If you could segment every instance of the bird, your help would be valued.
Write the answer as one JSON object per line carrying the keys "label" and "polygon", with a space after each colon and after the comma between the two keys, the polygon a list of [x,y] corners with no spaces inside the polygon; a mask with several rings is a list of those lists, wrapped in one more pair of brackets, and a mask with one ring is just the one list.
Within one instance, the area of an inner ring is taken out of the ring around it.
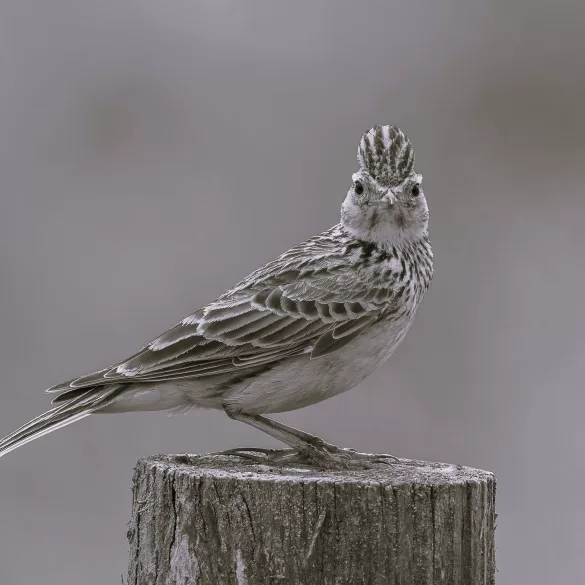
{"label": "bird", "polygon": [[194,408],[223,410],[230,418],[252,426],[287,445],[286,449],[238,448],[220,452],[271,464],[304,464],[327,468],[365,467],[397,459],[391,455],[362,453],[349,448],[342,448],[265,415],[300,409],[350,390],[390,358],[407,333],[433,277],[433,254],[429,238],[429,210],[422,186],[422,176],[415,171],[415,155],[410,140],[396,125],[375,125],[361,136],[357,153],[358,166],[342,204],[339,224],[297,245],[248,275],[231,289],[181,321],[124,361],[48,388],[54,407],[0,440],[0,457],[31,441],[93,414],[141,411],[185,411]]}

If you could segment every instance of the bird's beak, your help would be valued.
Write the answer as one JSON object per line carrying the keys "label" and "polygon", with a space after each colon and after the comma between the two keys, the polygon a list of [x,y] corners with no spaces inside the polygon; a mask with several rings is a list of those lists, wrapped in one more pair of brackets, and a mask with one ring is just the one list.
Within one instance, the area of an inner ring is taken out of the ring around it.
{"label": "bird's beak", "polygon": [[397,199],[394,193],[389,189],[382,198],[382,202],[383,200],[389,207],[393,207],[396,203]]}

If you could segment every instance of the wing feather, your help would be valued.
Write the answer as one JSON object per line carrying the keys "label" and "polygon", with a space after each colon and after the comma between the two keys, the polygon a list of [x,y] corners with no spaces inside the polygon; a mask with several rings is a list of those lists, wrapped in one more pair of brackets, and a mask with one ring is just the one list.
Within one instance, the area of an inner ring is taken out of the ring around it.
{"label": "wing feather", "polygon": [[207,338],[219,338],[223,335],[252,325],[256,322],[263,319],[270,314],[266,311],[261,311],[249,305],[249,310],[245,313],[238,314],[238,315],[220,320],[209,321],[205,319],[199,324],[199,332]]}
{"label": "wing feather", "polygon": [[347,321],[339,325],[333,329],[332,334],[335,339],[340,339],[347,336],[352,336],[356,332],[360,332],[365,329],[374,322],[375,322],[378,317],[377,315],[366,315],[355,319]]}
{"label": "wing feather", "polygon": [[338,339],[333,336],[333,331],[329,331],[321,336],[317,341],[314,346],[311,353],[311,360],[334,352],[344,346],[360,334],[359,330],[345,336]]}
{"label": "wing feather", "polygon": [[266,313],[256,320],[248,324],[231,331],[227,332],[216,338],[225,342],[234,342],[241,343],[241,337],[245,335],[248,339],[251,335],[253,340],[258,336],[259,332],[276,323],[280,323],[284,319],[280,316],[272,313]]}

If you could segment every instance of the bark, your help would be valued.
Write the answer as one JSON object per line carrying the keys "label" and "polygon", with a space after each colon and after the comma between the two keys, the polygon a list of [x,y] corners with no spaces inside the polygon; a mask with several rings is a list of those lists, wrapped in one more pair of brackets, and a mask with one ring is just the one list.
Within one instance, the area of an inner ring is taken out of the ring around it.
{"label": "bark", "polygon": [[314,584],[339,585],[425,585],[436,584],[491,585],[495,584],[495,478],[488,472],[454,465],[405,460],[390,466],[381,464],[368,471],[320,471],[309,468],[276,468],[248,463],[231,456],[180,456],[156,456],[138,461],[134,474],[133,515],[128,535],[130,543],[129,585],[310,585]]}

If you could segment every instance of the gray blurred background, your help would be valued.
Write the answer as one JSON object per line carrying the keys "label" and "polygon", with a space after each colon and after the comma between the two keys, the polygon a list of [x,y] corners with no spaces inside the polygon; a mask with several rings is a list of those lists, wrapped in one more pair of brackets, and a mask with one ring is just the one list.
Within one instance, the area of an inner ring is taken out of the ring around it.
{"label": "gray blurred background", "polygon": [[[352,392],[279,418],[344,446],[490,469],[498,476],[498,584],[585,583],[584,440],[585,312],[583,306],[584,269],[585,99],[585,3],[579,1],[469,0],[400,2],[168,0],[3,0],[0,6],[0,430],[2,436],[47,408],[46,387],[124,358],[275,255],[338,221],[340,206],[356,166],[355,153],[360,134],[375,123],[400,124],[414,144],[431,211],[431,232],[436,258],[436,277],[411,332],[390,361]],[[0,584],[115,584],[126,571],[126,522],[130,519],[132,466],[139,457],[162,452],[203,452],[245,445],[276,446],[268,437],[217,412],[200,411],[181,417],[158,413],[91,417],[11,454],[0,461]]]}

